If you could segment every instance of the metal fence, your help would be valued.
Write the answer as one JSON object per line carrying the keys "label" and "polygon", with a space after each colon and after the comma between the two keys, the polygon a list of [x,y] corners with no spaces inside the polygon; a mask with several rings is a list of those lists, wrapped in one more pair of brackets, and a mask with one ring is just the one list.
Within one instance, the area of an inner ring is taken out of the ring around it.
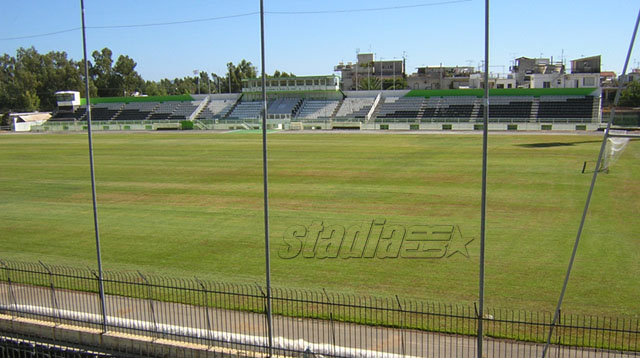
{"label": "metal fence", "polygon": [[[104,283],[107,318],[105,323],[101,313],[97,273],[91,270],[27,263],[0,261],[0,312],[11,316],[32,318],[93,328],[203,345],[265,353],[268,344],[265,314],[267,292],[261,285],[227,284],[197,279],[177,279],[132,272],[104,272]],[[474,306],[436,303],[392,297],[378,297],[281,288],[272,289],[274,337],[274,353],[286,356],[297,356],[304,353],[332,357],[476,357],[475,336],[478,319]],[[640,357],[640,323],[637,317],[608,318],[563,313],[559,324],[554,332],[550,357]],[[540,357],[552,318],[552,314],[502,309],[487,309],[484,318],[486,357]]]}

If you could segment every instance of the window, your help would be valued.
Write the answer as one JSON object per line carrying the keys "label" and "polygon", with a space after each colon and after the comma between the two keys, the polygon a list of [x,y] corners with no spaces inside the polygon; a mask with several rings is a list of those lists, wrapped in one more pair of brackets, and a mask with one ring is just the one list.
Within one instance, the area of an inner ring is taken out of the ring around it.
{"label": "window", "polygon": [[510,82],[507,86],[507,88],[512,88],[512,84]]}
{"label": "window", "polygon": [[504,89],[504,84],[497,84],[497,88],[500,89]]}
{"label": "window", "polygon": [[544,81],[543,84],[543,88],[550,88],[550,83],[552,82],[548,81]]}
{"label": "window", "polygon": [[593,77],[584,77],[583,80],[583,86],[588,87],[595,87],[595,81]]}

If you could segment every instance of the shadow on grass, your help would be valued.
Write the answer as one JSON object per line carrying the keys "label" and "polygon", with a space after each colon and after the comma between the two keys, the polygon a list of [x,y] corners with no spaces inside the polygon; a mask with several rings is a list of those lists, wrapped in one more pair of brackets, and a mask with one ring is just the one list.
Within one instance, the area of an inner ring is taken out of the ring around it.
{"label": "shadow on grass", "polygon": [[537,143],[519,144],[515,145],[518,146],[528,148],[545,148],[554,147],[573,146],[577,144],[596,143],[600,143],[603,141],[599,140],[591,140],[591,141],[569,142],[549,142]]}

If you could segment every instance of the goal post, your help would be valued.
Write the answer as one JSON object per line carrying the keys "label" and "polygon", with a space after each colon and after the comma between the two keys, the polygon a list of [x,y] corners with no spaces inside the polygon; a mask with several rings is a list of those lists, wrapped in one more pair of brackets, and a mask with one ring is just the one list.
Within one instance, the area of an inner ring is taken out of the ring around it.
{"label": "goal post", "polygon": [[584,161],[582,168],[582,173],[592,173],[596,170],[600,172],[608,172],[611,167],[616,163],[626,148],[631,138],[635,138],[638,136],[634,134],[629,134],[625,131],[621,130],[610,130],[605,147],[605,152],[603,153],[603,157],[600,164],[600,168],[596,168],[596,164],[591,161]]}
{"label": "goal post", "polygon": [[[626,137],[608,136],[604,155],[600,166],[599,171],[604,171],[608,172],[611,167],[615,164],[620,157],[627,146],[629,142],[630,138]],[[617,135],[623,135],[627,132],[621,133],[615,133],[611,130],[611,134]]]}

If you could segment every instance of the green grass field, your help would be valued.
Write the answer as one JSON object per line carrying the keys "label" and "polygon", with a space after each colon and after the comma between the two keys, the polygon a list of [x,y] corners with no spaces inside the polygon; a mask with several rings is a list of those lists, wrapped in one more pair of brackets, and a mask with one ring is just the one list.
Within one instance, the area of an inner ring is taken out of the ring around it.
{"label": "green grass field", "polygon": [[[272,279],[276,286],[414,298],[451,303],[472,303],[477,299],[480,211],[481,135],[350,134],[321,133],[311,134],[273,133],[269,135]],[[98,202],[104,265],[105,270],[132,270],[181,277],[197,277],[229,282],[264,282],[261,140],[260,134],[225,133],[102,133],[94,136]],[[580,173],[584,160],[594,163],[602,136],[584,135],[493,135],[489,139],[489,164],[486,278],[486,304],[491,307],[553,311],[560,290],[592,175]],[[0,258],[6,259],[95,268],[95,249],[86,134],[50,134],[46,135],[0,135]],[[609,174],[600,174],[564,306],[565,312],[639,316],[640,224],[640,142],[632,142]],[[310,226],[315,219],[329,225],[349,226],[379,218],[390,224],[458,225],[464,237],[476,239],[468,245],[469,257],[458,254],[443,259],[356,259],[280,258],[285,230],[294,225]]]}

